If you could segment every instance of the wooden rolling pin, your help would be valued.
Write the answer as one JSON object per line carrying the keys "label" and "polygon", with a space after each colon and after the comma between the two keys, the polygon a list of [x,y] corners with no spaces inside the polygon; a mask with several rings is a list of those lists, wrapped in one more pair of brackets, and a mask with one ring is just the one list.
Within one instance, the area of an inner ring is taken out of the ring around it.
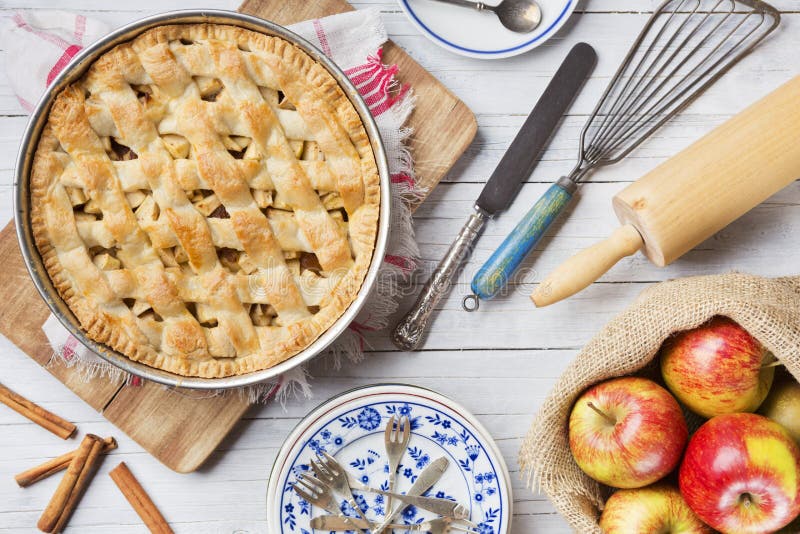
{"label": "wooden rolling pin", "polygon": [[657,266],[667,265],[800,177],[800,75],[772,92],[617,194],[613,200],[614,211],[623,225],[608,238],[570,258],[549,275],[536,289],[531,297],[537,307],[546,306],[573,295],[591,284],[623,258],[641,250]]}

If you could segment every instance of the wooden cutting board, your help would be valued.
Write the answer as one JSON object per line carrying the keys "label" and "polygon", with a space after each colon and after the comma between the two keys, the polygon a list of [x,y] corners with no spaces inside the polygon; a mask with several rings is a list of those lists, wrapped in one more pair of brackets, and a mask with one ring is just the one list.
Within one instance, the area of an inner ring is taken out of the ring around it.
{"label": "wooden cutting board", "polygon": [[[86,381],[54,356],[40,327],[48,317],[49,310],[35,289],[22,260],[13,226],[11,222],[0,233],[0,257],[4,258],[4,276],[0,278],[0,332],[137,443],[172,470],[183,473],[194,471],[204,462],[250,406],[237,395],[209,398],[207,393],[173,389],[149,382],[137,387],[120,384],[101,378]],[[409,146],[415,158],[418,182],[430,191],[459,158],[474,137],[477,127],[474,114],[430,74],[392,42],[384,47],[384,61],[400,65],[400,80],[412,86],[418,97],[416,108],[408,122],[416,130]],[[304,0],[249,0],[241,6],[240,11],[284,24],[320,17],[353,9],[343,0],[308,1]],[[82,433],[92,429],[78,428]]]}
{"label": "wooden cutting board", "polygon": [[[41,327],[49,314],[49,310],[35,288],[24,265],[16,237],[13,221],[0,232],[0,257],[4,258],[4,275],[0,280],[0,332],[116,426],[172,470],[180,472],[190,472],[198,468],[247,410],[249,404],[237,396],[199,398],[191,392],[172,390],[151,382],[138,386],[127,386],[102,378],[85,381],[75,370],[65,366],[59,358],[55,358]],[[79,427],[79,432],[84,433],[92,429]]]}

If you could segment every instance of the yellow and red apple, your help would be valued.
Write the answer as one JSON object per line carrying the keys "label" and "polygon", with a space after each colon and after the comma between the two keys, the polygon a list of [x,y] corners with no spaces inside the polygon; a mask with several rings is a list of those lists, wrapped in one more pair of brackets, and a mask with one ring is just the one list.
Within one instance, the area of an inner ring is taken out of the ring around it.
{"label": "yellow and red apple", "polygon": [[786,430],[778,424],[760,415],[748,413],[720,415],[703,424],[690,439],[679,473],[679,486],[684,499],[701,520],[725,534],[759,534],[777,531],[791,522],[800,512],[800,450]]}
{"label": "yellow and red apple", "polygon": [[759,409],[759,413],[780,424],[786,429],[796,442],[800,443],[800,384],[789,375],[775,382],[772,387],[767,397]]}
{"label": "yellow and red apple", "polygon": [[712,529],[703,523],[686,503],[676,487],[660,483],[643,488],[618,490],[606,502],[599,523],[604,534],[649,534],[658,533],[681,534],[713,534]]}
{"label": "yellow and red apple", "polygon": [[660,479],[676,467],[680,459],[688,438],[687,426],[678,403],[663,387],[648,379],[637,377],[624,377],[607,381],[591,387],[576,402],[569,418],[569,443],[574,459],[584,472],[597,481],[618,488],[637,488],[646,486]]}
{"label": "yellow and red apple", "polygon": [[743,328],[729,318],[717,317],[698,328],[680,333],[667,340],[661,350],[661,369],[663,378],[670,391],[691,410],[707,419],[725,413],[754,412],[767,396],[773,379],[774,368],[765,366],[774,360],[773,355]]}

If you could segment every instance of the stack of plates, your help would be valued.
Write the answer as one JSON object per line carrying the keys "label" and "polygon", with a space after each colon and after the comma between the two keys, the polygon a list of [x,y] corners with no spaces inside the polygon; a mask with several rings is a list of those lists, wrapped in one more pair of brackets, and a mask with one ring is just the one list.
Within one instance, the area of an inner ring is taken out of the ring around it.
{"label": "stack of plates", "polygon": [[[311,532],[310,518],[327,513],[302,500],[291,488],[298,475],[308,470],[309,461],[322,451],[332,454],[355,478],[372,487],[386,487],[388,472],[384,444],[384,430],[391,415],[408,416],[412,424],[411,438],[397,475],[396,492],[405,493],[428,464],[442,456],[449,460],[448,470],[426,495],[453,499],[471,509],[470,520],[480,525],[477,530],[483,534],[503,534],[510,531],[512,500],[508,471],[500,453],[488,433],[465,409],[443,396],[426,389],[404,385],[378,385],[352,390],[328,401],[309,414],[290,435],[278,455],[270,477],[267,496],[267,520],[272,532],[305,534]],[[380,522],[384,513],[385,498],[379,495],[355,492],[368,518]],[[409,506],[397,519],[398,523],[411,525],[436,517],[423,510]]]}

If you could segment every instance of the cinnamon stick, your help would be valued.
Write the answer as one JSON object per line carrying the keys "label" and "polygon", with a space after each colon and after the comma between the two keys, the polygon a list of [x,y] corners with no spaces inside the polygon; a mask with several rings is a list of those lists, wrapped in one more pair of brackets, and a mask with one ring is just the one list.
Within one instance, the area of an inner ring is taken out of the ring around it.
{"label": "cinnamon stick", "polygon": [[[39,465],[22,472],[15,476],[15,480],[20,487],[27,487],[62,470],[67,468],[78,452],[77,449],[47,461]],[[116,440],[112,437],[108,437],[103,440],[104,446],[102,450],[103,454],[117,448]]]}
{"label": "cinnamon stick", "polygon": [[62,531],[83,494],[97,467],[97,461],[104,446],[103,440],[97,436],[88,433],[84,438],[51,500],[41,516],[37,525],[40,530],[47,533],[56,533]]}
{"label": "cinnamon stick", "polygon": [[122,462],[116,467],[110,471],[110,475],[125,497],[148,528],[152,534],[173,534],[172,530],[158,509],[143,488],[124,462]]}
{"label": "cinnamon stick", "polygon": [[28,400],[0,384],[0,401],[27,418],[53,433],[63,439],[69,438],[76,431],[76,426],[72,423],[46,410],[40,406]]}

